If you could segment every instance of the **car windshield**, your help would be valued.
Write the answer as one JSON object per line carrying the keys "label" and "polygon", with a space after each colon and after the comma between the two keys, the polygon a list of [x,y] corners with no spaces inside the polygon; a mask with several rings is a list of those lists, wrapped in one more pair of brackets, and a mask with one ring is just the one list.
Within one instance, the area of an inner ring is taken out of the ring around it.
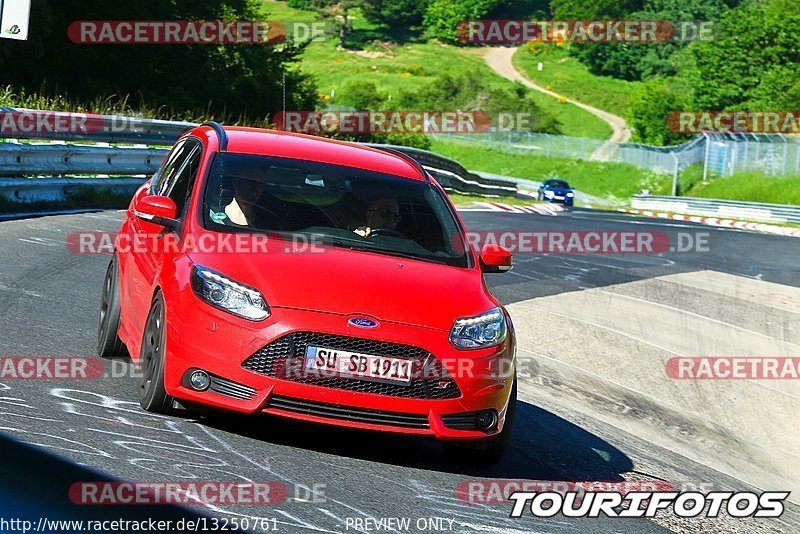
{"label": "car windshield", "polygon": [[215,159],[206,185],[203,210],[205,228],[220,231],[274,232],[287,235],[310,234],[326,245],[406,257],[468,268],[469,262],[458,225],[445,199],[435,187],[425,182],[349,167],[292,159],[247,154],[221,153]]}
{"label": "car windshield", "polygon": [[568,183],[564,181],[556,180],[551,180],[546,183],[547,186],[550,187],[562,189],[570,189],[570,187]]}

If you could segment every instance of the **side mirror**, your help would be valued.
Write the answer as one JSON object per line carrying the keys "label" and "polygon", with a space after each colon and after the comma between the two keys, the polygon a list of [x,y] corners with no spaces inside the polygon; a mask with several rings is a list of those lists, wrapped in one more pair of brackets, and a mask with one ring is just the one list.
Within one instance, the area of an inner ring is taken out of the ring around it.
{"label": "side mirror", "polygon": [[177,216],[177,207],[173,200],[166,196],[148,195],[143,197],[136,203],[134,212],[137,217],[142,220],[153,224],[171,229],[175,229],[178,225]]}
{"label": "side mirror", "polygon": [[510,270],[513,265],[512,254],[505,248],[495,244],[488,244],[483,247],[480,255],[481,269],[483,273],[502,273]]}

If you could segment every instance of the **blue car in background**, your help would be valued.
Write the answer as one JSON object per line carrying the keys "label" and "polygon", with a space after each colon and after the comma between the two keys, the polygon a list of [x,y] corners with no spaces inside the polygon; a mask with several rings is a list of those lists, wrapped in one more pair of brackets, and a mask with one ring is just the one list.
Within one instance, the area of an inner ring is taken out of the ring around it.
{"label": "blue car in background", "polygon": [[575,192],[567,182],[559,179],[548,179],[541,184],[538,190],[538,199],[553,203],[562,203],[566,206],[572,206],[574,201]]}

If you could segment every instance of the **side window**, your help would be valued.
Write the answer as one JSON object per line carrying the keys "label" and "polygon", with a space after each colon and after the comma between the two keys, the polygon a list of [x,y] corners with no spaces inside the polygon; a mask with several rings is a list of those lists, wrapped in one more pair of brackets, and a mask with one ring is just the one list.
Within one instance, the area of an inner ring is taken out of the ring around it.
{"label": "side window", "polygon": [[169,197],[176,203],[178,216],[181,216],[195,178],[200,165],[202,152],[200,144],[191,140],[185,143],[185,151],[179,159],[181,164],[176,163],[175,168],[176,170],[169,175],[163,186],[161,194]]}
{"label": "side window", "polygon": [[188,154],[188,147],[189,143],[185,140],[182,140],[172,148],[162,164],[153,181],[151,192],[155,195],[164,195],[164,192],[171,177],[180,169]]}

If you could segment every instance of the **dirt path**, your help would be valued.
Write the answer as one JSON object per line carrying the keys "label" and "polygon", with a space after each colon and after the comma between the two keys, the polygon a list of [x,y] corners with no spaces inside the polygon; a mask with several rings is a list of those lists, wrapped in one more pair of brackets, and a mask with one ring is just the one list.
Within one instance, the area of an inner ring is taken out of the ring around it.
{"label": "dirt path", "polygon": [[530,88],[553,97],[566,99],[566,101],[600,118],[610,125],[613,131],[612,135],[607,141],[620,142],[627,142],[631,136],[631,131],[623,118],[608,112],[569,98],[565,97],[538,85],[528,79],[514,67],[512,60],[516,48],[508,47],[489,47],[485,55],[485,60],[490,67],[501,76],[507,79],[520,82]]}

